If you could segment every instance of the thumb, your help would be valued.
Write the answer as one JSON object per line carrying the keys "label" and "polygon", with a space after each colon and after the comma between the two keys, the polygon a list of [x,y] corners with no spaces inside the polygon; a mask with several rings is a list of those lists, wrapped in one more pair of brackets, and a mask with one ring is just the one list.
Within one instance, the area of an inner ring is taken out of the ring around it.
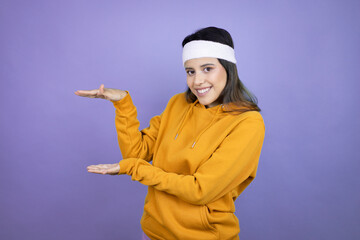
{"label": "thumb", "polygon": [[103,95],[104,93],[104,84],[101,84],[99,90],[100,94]]}

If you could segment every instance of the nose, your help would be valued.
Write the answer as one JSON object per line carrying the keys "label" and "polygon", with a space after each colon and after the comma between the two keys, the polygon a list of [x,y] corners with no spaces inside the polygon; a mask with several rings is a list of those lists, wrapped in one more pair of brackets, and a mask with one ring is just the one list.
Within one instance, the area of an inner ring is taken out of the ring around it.
{"label": "nose", "polygon": [[204,74],[199,73],[201,74],[196,74],[194,77],[194,84],[196,85],[200,85],[205,82],[205,76],[202,75]]}

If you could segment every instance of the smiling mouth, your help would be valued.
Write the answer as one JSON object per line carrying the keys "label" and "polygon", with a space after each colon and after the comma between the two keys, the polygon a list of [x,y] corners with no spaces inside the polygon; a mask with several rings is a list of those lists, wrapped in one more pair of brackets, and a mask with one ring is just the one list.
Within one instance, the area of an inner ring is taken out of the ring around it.
{"label": "smiling mouth", "polygon": [[207,87],[209,88],[197,89],[196,88],[196,92],[201,96],[206,94],[211,88],[212,87]]}

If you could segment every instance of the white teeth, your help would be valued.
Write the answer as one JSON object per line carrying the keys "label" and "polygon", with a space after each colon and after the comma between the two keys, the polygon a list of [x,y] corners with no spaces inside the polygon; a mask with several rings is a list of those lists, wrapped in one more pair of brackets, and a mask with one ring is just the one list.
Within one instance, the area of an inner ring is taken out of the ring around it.
{"label": "white teeth", "polygon": [[200,94],[204,93],[208,91],[209,91],[210,88],[204,88],[206,89],[197,90]]}

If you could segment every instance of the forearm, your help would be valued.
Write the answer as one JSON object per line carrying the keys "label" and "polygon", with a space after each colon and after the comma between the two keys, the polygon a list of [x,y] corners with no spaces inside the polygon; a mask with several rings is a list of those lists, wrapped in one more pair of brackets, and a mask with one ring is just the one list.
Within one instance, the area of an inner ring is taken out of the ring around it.
{"label": "forearm", "polygon": [[145,185],[151,186],[160,191],[163,191],[176,196],[185,201],[195,205],[203,205],[213,201],[221,197],[239,185],[246,182],[247,186],[252,179],[251,174],[253,173],[257,162],[253,164],[249,163],[249,165],[240,167],[232,167],[232,172],[227,171],[231,168],[224,168],[217,171],[214,168],[211,173],[208,170],[200,171],[192,175],[185,175],[167,172],[157,167],[155,167],[142,159],[131,158],[120,161],[120,174],[127,174],[131,176],[132,180],[137,181]]}
{"label": "forearm", "polygon": [[115,123],[117,134],[118,141],[121,152],[124,158],[141,158],[150,161],[152,157],[153,150],[153,146],[156,140],[157,132],[157,127],[158,127],[160,118],[154,117],[150,123],[152,126],[142,131],[139,131],[140,124],[137,118],[137,112],[136,108],[133,104],[132,100],[129,94],[128,94],[120,101],[113,102],[115,109],[116,116],[115,117]]}

